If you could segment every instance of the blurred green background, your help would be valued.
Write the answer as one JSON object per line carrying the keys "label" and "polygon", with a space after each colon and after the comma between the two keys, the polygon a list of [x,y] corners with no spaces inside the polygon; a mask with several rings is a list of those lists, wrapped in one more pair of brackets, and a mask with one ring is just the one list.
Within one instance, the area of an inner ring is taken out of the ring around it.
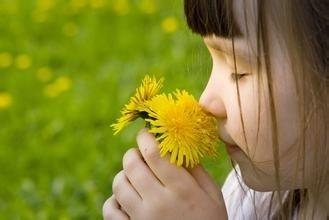
{"label": "blurred green background", "polygon": [[[115,137],[110,126],[119,116],[120,110],[127,101],[146,74],[165,77],[164,92],[170,92],[177,88],[186,89],[198,98],[207,81],[211,68],[211,60],[200,37],[191,33],[187,28],[183,12],[183,2],[174,0],[0,0],[0,175],[0,219],[100,219],[103,202],[111,195],[111,185],[113,178],[122,168],[121,159],[127,149],[136,146],[135,136],[144,123],[136,122]],[[221,156],[215,160],[206,160],[202,163],[220,185],[223,181],[230,167],[224,150],[220,148]]]}

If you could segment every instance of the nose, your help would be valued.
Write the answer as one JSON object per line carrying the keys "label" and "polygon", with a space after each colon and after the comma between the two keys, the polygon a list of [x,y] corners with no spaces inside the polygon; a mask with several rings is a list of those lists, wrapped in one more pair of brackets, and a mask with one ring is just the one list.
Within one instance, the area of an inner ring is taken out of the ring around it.
{"label": "nose", "polygon": [[227,118],[227,112],[223,101],[219,94],[218,89],[212,88],[208,85],[204,91],[201,96],[199,100],[199,104],[207,111],[211,113],[218,121],[219,128],[218,132],[220,140],[224,141],[225,140],[229,142],[230,143],[234,143],[230,137],[226,129],[223,125],[223,120]]}
{"label": "nose", "polygon": [[226,110],[225,106],[222,99],[219,94],[217,89],[213,88],[209,88],[209,86],[208,84],[206,88],[204,91],[201,96],[199,100],[199,104],[206,110],[212,114],[214,116],[219,119],[223,119],[227,117]]}

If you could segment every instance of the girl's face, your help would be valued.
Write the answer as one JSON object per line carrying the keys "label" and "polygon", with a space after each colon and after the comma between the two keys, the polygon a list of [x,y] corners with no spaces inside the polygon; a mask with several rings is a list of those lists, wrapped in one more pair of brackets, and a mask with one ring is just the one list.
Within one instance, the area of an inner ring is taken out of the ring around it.
{"label": "girl's face", "polygon": [[[238,146],[239,150],[234,152],[228,151],[232,159],[238,163],[243,179],[248,186],[259,191],[267,191],[276,189],[274,158],[272,135],[272,122],[270,110],[271,106],[267,79],[265,70],[262,66],[258,75],[257,70],[255,37],[250,33],[248,41],[245,37],[235,38],[235,49],[237,73],[235,73],[234,58],[232,52],[232,40],[213,36],[205,37],[204,41],[212,57],[213,66],[209,81],[200,99],[200,104],[218,118],[220,131],[219,132],[220,137],[224,142]],[[269,30],[270,53],[274,104],[276,111],[279,155],[281,187],[285,189],[290,189],[296,171],[297,157],[299,147],[298,138],[298,105],[294,79],[289,64],[285,50],[279,43],[274,31]],[[236,78],[234,74],[237,74],[239,89],[241,111],[240,112]],[[238,25],[244,24],[244,20],[237,20]],[[298,178],[295,186],[302,183]],[[243,133],[243,123],[246,136],[245,140]],[[235,13],[238,13],[239,8],[235,7]],[[251,23],[249,29],[253,31]],[[244,32],[244,28],[239,28]]]}

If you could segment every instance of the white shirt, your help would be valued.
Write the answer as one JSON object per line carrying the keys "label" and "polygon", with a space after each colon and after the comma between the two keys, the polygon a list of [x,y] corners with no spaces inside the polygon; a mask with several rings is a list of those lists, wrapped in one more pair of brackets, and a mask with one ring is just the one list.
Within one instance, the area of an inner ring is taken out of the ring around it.
{"label": "white shirt", "polygon": [[[277,198],[273,198],[270,217],[268,218],[269,209],[272,192],[262,192],[254,191],[244,184],[238,166],[235,167],[238,173],[238,178],[233,168],[233,170],[228,175],[222,188],[223,197],[224,199],[228,214],[228,219],[231,220],[252,220],[261,219],[259,220],[268,219],[274,219],[277,214],[279,209],[278,202]],[[282,192],[282,196],[283,200],[287,200],[288,192]],[[297,219],[295,212],[293,219]]]}

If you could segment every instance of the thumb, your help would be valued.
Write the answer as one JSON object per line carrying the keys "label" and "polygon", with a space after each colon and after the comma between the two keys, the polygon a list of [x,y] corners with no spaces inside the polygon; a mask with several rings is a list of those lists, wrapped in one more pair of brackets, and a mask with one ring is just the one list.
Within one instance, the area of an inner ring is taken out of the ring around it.
{"label": "thumb", "polygon": [[190,174],[191,174],[202,189],[212,198],[216,201],[219,202],[223,202],[223,196],[219,186],[217,185],[213,179],[205,170],[201,165],[197,165],[197,166],[191,169],[189,169]]}

